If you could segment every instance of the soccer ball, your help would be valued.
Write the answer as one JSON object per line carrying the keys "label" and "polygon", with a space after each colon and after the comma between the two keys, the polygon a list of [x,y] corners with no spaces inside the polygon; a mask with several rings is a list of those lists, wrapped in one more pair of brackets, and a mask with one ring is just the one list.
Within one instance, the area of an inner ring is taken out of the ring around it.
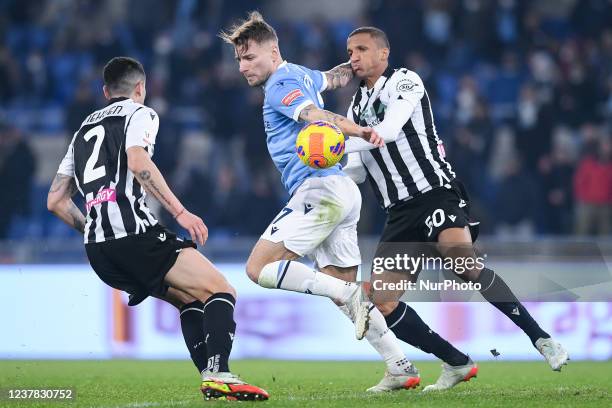
{"label": "soccer ball", "polygon": [[323,169],[331,167],[338,163],[342,159],[345,149],[344,136],[341,130],[333,124],[323,121],[317,121],[309,124],[302,129],[299,133],[296,140],[296,151],[298,156],[305,165],[318,169]]}

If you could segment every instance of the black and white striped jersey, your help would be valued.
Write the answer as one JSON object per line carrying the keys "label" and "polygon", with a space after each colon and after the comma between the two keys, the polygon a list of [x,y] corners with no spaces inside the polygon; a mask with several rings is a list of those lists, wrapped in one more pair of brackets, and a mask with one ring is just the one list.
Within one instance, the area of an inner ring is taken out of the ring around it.
{"label": "black and white striped jersey", "polygon": [[101,242],[141,233],[158,222],[145,203],[145,192],[128,167],[126,150],[133,146],[142,146],[152,156],[155,141],[159,125],[159,118],[155,111],[128,98],[113,98],[106,107],[90,114],[83,122],[80,128],[74,135],[67,152],[58,169],[58,173],[74,177],[79,192],[84,196],[86,205],[86,223],[84,231],[84,243]]}
{"label": "black and white striped jersey", "polygon": [[[363,81],[353,97],[347,116],[359,125],[374,127],[387,140],[385,148],[376,148],[356,149],[361,151],[349,154],[348,174],[362,174],[363,178],[357,181],[369,180],[381,205],[386,209],[400,201],[410,199],[434,188],[447,185],[455,178],[455,174],[446,160],[442,143],[438,136],[434,122],[430,101],[421,79],[415,72],[402,68],[393,70],[388,68],[370,90]],[[393,134],[391,139],[386,138],[383,133],[391,130]],[[387,126],[396,121],[396,126]],[[385,113],[389,113],[389,117],[386,121]]]}

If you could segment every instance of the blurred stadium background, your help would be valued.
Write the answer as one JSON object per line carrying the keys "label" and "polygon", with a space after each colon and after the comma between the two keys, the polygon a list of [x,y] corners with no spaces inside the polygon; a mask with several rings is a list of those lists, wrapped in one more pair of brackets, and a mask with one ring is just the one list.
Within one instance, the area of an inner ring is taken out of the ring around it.
{"label": "blurred stadium background", "polygon": [[[447,0],[421,1],[361,0],[259,1],[133,0],[77,1],[63,0],[0,0],[0,311],[0,358],[187,358],[175,309],[153,299],[134,309],[127,309],[125,296],[106,288],[89,269],[80,237],[46,211],[46,193],[71,136],[86,115],[103,104],[101,68],[112,56],[127,55],[141,59],[147,72],[148,104],[160,114],[161,122],[154,159],[179,197],[191,211],[203,217],[211,234],[203,252],[218,264],[238,290],[236,357],[304,359],[374,359],[369,346],[352,340],[350,327],[327,301],[262,289],[248,282],[242,269],[250,247],[287,199],[266,149],[261,113],[262,90],[248,88],[236,69],[233,52],[216,37],[219,30],[251,9],[259,9],[278,31],[283,57],[292,62],[324,70],[346,60],[345,41],[350,30],[362,25],[375,25],[386,31],[392,44],[391,65],[408,67],[422,76],[432,100],[437,127],[453,167],[471,193],[475,217],[482,221],[481,240],[504,248],[505,242],[525,242],[538,249],[551,265],[575,243],[592,243],[609,257],[612,241],[612,6],[609,0]],[[538,359],[527,338],[489,306],[481,303],[420,304],[415,306],[430,325],[477,359],[493,359],[488,350],[496,348],[503,358]],[[577,359],[610,359],[612,355],[612,302],[575,302],[571,303],[530,303],[534,315]],[[365,248],[375,242],[385,219],[367,185],[360,228]],[[355,83],[346,89],[324,95],[328,109],[345,114]],[[160,209],[154,212],[171,228],[179,227]],[[408,348],[410,359],[427,358],[423,353]]]}

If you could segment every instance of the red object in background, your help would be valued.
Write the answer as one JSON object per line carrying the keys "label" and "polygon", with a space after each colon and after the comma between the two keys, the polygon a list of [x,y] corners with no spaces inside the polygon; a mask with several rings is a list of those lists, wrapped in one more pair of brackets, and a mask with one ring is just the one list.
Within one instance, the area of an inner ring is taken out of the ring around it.
{"label": "red object in background", "polygon": [[584,203],[593,204],[612,204],[612,162],[608,163],[603,163],[598,161],[592,157],[586,157],[579,162],[574,178],[574,193],[577,200]]}

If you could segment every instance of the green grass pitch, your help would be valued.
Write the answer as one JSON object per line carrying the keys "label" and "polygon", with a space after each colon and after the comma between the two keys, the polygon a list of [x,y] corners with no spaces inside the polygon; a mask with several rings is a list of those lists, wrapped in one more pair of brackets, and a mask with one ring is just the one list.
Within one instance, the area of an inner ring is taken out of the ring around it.
{"label": "green grass pitch", "polygon": [[[254,403],[243,402],[239,405],[254,404],[263,407],[349,407],[354,408],[377,407],[511,407],[515,408],[559,406],[576,407],[612,407],[612,362],[572,362],[560,373],[552,372],[544,362],[514,362],[498,361],[481,363],[478,377],[449,391],[433,394],[420,393],[424,386],[434,382],[441,371],[439,364],[434,362],[415,362],[421,372],[421,386],[416,390],[406,390],[380,395],[369,395],[363,391],[381,378],[384,368],[380,362],[316,362],[248,360],[232,362],[232,369],[249,381],[266,389],[271,395],[270,401]],[[199,378],[190,361],[136,361],[122,360],[100,361],[9,361],[0,361],[0,388],[3,394],[0,398],[0,407],[99,407],[112,408],[225,406],[236,402],[204,402],[198,389]],[[19,401],[6,399],[7,388],[74,388],[77,395],[75,401]]]}

